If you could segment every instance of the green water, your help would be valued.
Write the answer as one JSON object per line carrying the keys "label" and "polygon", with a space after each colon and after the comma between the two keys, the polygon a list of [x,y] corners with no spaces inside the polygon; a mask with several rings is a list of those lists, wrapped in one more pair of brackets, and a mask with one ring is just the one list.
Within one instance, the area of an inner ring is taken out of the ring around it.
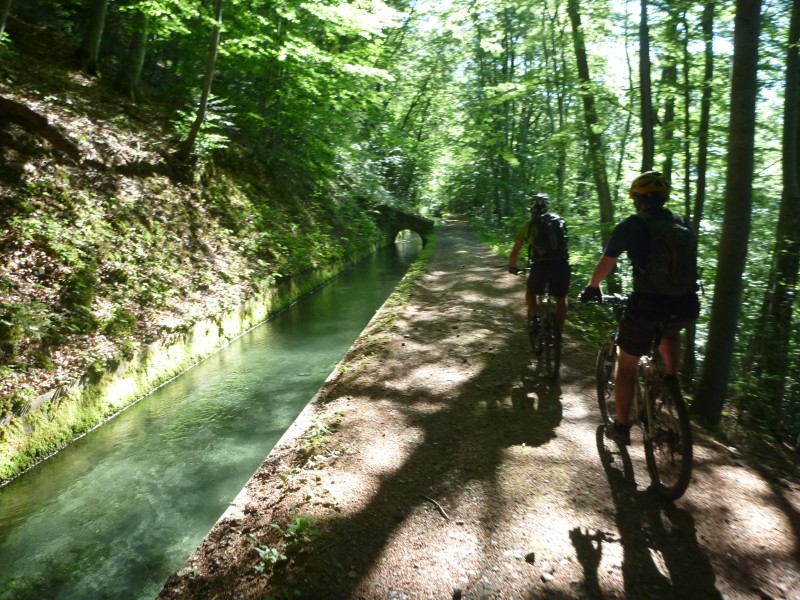
{"label": "green water", "polygon": [[370,258],[250,332],[52,458],[0,490],[0,600],[90,598],[136,599],[156,597],[168,576],[181,567],[232,500],[315,393],[397,283],[419,250],[419,244],[400,243]]}

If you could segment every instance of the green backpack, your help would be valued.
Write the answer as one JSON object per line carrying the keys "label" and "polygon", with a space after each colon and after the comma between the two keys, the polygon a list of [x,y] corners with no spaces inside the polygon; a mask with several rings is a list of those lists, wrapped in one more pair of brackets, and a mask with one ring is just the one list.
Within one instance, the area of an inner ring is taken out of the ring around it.
{"label": "green backpack", "polygon": [[642,211],[637,214],[645,222],[651,239],[650,250],[646,263],[640,270],[655,293],[667,296],[687,296],[696,292],[698,279],[697,260],[697,244],[695,236],[690,226],[681,216],[672,213],[668,219],[659,218]]}

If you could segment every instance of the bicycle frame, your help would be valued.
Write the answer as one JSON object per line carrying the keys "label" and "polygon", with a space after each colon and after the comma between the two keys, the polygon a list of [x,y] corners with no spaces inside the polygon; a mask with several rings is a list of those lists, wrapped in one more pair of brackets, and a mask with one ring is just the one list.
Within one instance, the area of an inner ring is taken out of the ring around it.
{"label": "bicycle frame", "polygon": [[[654,359],[655,345],[648,354],[640,357],[636,370],[635,389],[632,406],[632,418],[642,430],[645,439],[652,439],[654,435],[652,408],[653,403],[651,398],[652,388],[661,377],[661,370]],[[644,406],[644,413],[641,411]],[[645,418],[641,419],[643,414]]]}
{"label": "bicycle frame", "polygon": [[[646,439],[652,438],[654,432],[652,414],[652,386],[657,385],[662,376],[662,371],[656,359],[657,351],[657,340],[651,347],[648,353],[640,357],[636,367],[636,374],[634,380],[634,392],[631,407],[630,422],[634,423],[641,428]],[[610,338],[615,347],[614,354],[616,363],[617,343],[615,332]]]}
{"label": "bicycle frame", "polygon": [[[560,328],[549,290],[548,288],[544,293],[535,295],[537,313],[539,317],[540,329],[536,335],[529,333],[531,347],[534,353],[539,356],[543,354],[544,364],[547,374],[554,380],[558,378],[560,372],[561,356],[561,335]],[[530,267],[523,268],[517,273],[530,273]]]}
{"label": "bicycle frame", "polygon": [[[638,426],[642,432],[648,471],[655,491],[667,500],[675,500],[685,492],[690,480],[692,467],[692,436],[688,413],[676,382],[667,383],[657,358],[659,341],[655,339],[648,353],[640,357],[636,367],[634,381],[634,391],[629,422]],[[617,360],[617,334],[612,334],[609,340],[602,345],[597,362],[597,394],[603,420],[607,423],[613,422],[617,408],[614,390]],[[604,297],[604,302],[614,305],[618,321],[625,300],[618,296]]]}

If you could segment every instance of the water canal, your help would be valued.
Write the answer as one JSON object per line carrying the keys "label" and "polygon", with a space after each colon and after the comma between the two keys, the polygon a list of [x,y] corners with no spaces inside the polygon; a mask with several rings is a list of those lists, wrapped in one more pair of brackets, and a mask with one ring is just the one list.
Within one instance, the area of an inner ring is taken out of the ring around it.
{"label": "water canal", "polygon": [[371,257],[240,338],[75,443],[0,490],[0,599],[155,598],[168,576],[182,566],[231,501],[316,392],[361,331],[400,280],[419,250],[421,242],[401,242]]}

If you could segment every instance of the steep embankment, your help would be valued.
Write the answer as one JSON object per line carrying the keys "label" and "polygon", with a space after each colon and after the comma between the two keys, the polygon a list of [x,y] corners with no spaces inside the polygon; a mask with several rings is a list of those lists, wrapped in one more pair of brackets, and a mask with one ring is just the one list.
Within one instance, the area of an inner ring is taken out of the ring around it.
{"label": "steep embankment", "polygon": [[311,187],[299,183],[290,187],[266,181],[262,166],[248,162],[241,150],[189,165],[173,160],[176,139],[170,130],[168,114],[154,105],[132,106],[98,80],[90,79],[34,54],[7,53],[0,68],[0,95],[5,102],[0,121],[0,419],[0,482],[20,471],[266,316],[271,311],[335,273],[347,261],[371,251],[384,239],[368,212],[347,194],[318,189],[310,201]]}

